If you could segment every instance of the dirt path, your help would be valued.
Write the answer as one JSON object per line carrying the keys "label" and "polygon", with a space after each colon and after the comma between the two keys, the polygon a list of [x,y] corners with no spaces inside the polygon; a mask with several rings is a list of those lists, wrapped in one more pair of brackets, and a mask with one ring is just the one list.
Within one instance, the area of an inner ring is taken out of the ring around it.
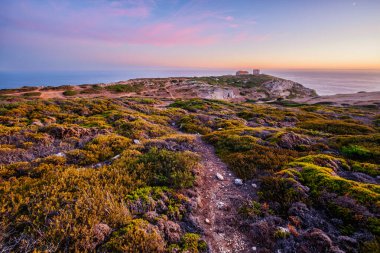
{"label": "dirt path", "polygon": [[[199,173],[196,187],[197,197],[195,201],[197,202],[197,207],[193,214],[195,220],[204,232],[204,238],[210,247],[211,253],[248,252],[253,252],[252,247],[247,237],[239,231],[237,218],[238,214],[238,208],[244,200],[250,199],[249,195],[254,191],[251,185],[246,185],[238,186],[233,183],[235,178],[230,170],[228,170],[226,165],[216,156],[214,149],[211,145],[206,144],[198,135],[196,141],[196,151],[201,157],[201,161],[202,167]],[[224,180],[219,180],[216,176],[217,172],[224,177]]]}

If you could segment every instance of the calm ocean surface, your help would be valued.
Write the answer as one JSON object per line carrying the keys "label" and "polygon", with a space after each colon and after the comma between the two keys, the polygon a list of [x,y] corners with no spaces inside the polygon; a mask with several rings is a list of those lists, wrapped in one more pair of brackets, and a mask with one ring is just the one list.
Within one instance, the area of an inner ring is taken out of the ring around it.
{"label": "calm ocean surface", "polygon": [[[234,74],[235,70],[142,70],[128,70],[124,71],[96,71],[74,72],[57,72],[35,73],[19,72],[0,72],[0,88],[15,88],[23,86],[38,86],[45,85],[55,86],[67,84],[86,84],[119,81],[142,77],[160,77],[183,76],[204,76],[217,75]],[[263,73],[269,74],[298,82],[305,86],[316,90],[319,95],[327,95],[349,93],[353,93],[361,91],[380,91],[380,71],[349,70],[341,71],[317,71],[275,70],[262,70]]]}

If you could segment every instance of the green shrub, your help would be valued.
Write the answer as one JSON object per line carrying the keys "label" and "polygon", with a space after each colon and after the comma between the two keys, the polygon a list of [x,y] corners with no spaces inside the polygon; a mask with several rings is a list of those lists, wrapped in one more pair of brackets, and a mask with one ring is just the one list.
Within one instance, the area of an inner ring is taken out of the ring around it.
{"label": "green shrub", "polygon": [[260,139],[256,137],[251,136],[251,134],[255,134],[258,130],[251,128],[245,128],[241,129],[214,132],[205,136],[204,138],[215,147],[218,155],[238,177],[245,179],[251,179],[257,175],[257,171],[275,171],[279,169],[299,154],[296,151],[284,149],[276,147],[267,146],[263,146],[258,143]]}
{"label": "green shrub", "polygon": [[107,85],[105,89],[112,92],[116,93],[129,92],[138,92],[143,90],[144,86],[142,83],[135,83],[131,84],[117,84],[108,86]]}
{"label": "green shrub", "polygon": [[78,91],[72,90],[67,90],[62,93],[64,96],[73,96],[78,94]]}
{"label": "green shrub", "polygon": [[351,164],[351,170],[364,173],[374,177],[379,176],[380,176],[380,165],[373,164],[369,163],[365,163],[353,162]]}
{"label": "green shrub", "polygon": [[181,241],[181,245],[184,253],[185,252],[193,253],[206,252],[207,250],[207,243],[206,245],[205,241],[201,240],[199,235],[197,234],[191,233],[187,233],[182,237]]}
{"label": "green shrub", "polygon": [[146,181],[148,185],[170,186],[176,188],[184,188],[192,186],[194,179],[193,173],[198,164],[198,159],[196,155],[190,151],[180,152],[176,152],[165,150],[160,150],[153,148],[148,152],[139,157],[137,163],[141,165],[132,173],[136,173],[138,178]]}
{"label": "green shrub", "polygon": [[341,152],[346,156],[355,159],[366,159],[370,157],[371,156],[371,152],[367,149],[364,147],[357,145],[350,145],[348,146],[343,146],[341,150]]}
{"label": "green shrub", "polygon": [[192,115],[191,115],[183,117],[179,122],[180,128],[182,131],[190,133],[195,133],[206,134],[211,132],[211,129],[208,127],[196,117]]}
{"label": "green shrub", "polygon": [[22,96],[27,97],[38,97],[43,93],[39,92],[25,92],[27,93],[23,93]]}
{"label": "green shrub", "polygon": [[128,252],[132,253],[137,252],[145,253],[158,252],[165,252],[165,242],[157,229],[146,221],[141,219],[135,219],[129,224],[125,227],[113,233],[108,241],[101,249],[101,251],[108,252],[119,252],[121,253]]}
{"label": "green shrub", "polygon": [[259,194],[261,201],[270,202],[277,202],[280,206],[280,213],[286,214],[289,207],[295,202],[303,202],[307,201],[306,195],[304,191],[300,188],[298,184],[294,179],[278,177],[274,176],[275,177],[266,177],[262,178]]}
{"label": "green shrub", "polygon": [[67,162],[82,165],[88,165],[97,163],[111,158],[119,154],[131,144],[131,140],[125,137],[114,135],[100,135],[95,138],[90,142],[86,144],[83,150],[78,150],[78,149],[67,152]]}
{"label": "green shrub", "polygon": [[345,122],[341,120],[310,120],[312,121],[307,121],[299,123],[297,126],[302,128],[315,130],[333,134],[349,135],[353,135],[370,133],[374,133],[375,131],[374,129],[368,126],[355,123],[351,123]]}

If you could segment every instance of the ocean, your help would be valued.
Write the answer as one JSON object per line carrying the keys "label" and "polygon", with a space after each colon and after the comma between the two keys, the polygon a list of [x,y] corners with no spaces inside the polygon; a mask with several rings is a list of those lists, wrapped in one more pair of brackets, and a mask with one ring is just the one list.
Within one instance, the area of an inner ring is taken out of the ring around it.
{"label": "ocean", "polygon": [[[92,71],[70,72],[0,72],[0,88],[16,88],[24,86],[56,86],[68,84],[87,84],[112,82],[134,78],[162,77],[185,76],[189,77],[196,76],[204,76],[234,74],[236,70],[198,70],[188,70],[184,69],[176,70],[164,70],[160,69],[144,70],[140,69],[136,70],[131,69],[123,71]],[[298,82],[309,88],[315,89],[319,95],[327,95],[351,93],[355,93],[361,91],[380,91],[380,70],[376,71],[368,70],[336,70],[332,71],[310,70],[262,70],[262,73],[269,74]]]}

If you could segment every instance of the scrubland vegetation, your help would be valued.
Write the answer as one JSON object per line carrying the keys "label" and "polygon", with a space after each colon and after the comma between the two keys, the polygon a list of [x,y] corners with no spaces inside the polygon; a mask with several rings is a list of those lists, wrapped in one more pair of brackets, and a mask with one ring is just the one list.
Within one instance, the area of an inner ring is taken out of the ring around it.
{"label": "scrubland vegetation", "polygon": [[[193,185],[195,171],[198,165],[198,156],[189,150],[191,140],[185,136],[174,136],[170,123],[177,113],[174,109],[167,112],[159,112],[150,107],[146,108],[146,102],[138,103],[133,100],[74,100],[38,101],[2,101],[0,108],[0,186],[1,226],[0,249],[6,252],[61,251],[140,252],[203,252],[206,246],[192,225],[182,226],[189,214],[189,201],[183,191]],[[169,150],[173,145],[182,150]]]}
{"label": "scrubland vegetation", "polygon": [[[380,203],[379,129],[376,123],[379,116],[378,111],[367,108],[341,108],[324,105],[305,105],[299,104],[295,107],[292,103],[284,103],[269,105],[260,105],[247,103],[237,104],[204,100],[176,101],[171,105],[187,110],[189,114],[182,126],[183,131],[202,133],[206,141],[214,146],[218,155],[238,177],[243,178],[248,185],[251,181],[258,187],[256,198],[241,207],[241,227],[264,252],[271,252],[280,249],[286,252],[351,252],[378,252],[379,247],[380,225],[379,213]],[[219,120],[225,120],[223,128],[216,125]]]}
{"label": "scrubland vegetation", "polygon": [[[207,244],[202,239],[202,231],[189,218],[192,208],[188,193],[193,187],[200,164],[199,156],[194,150],[194,136],[180,133],[200,134],[205,141],[215,147],[216,153],[235,175],[249,185],[253,184],[254,198],[240,207],[237,227],[249,236],[260,252],[272,252],[278,249],[284,252],[377,252],[380,245],[380,185],[380,134],[378,109],[364,108],[340,108],[327,105],[259,104],[196,99],[175,101],[165,108],[158,108],[161,101],[153,99],[126,98],[114,99],[66,99],[42,100],[26,98],[3,97],[0,102],[0,247],[3,252],[64,251],[92,252],[207,252]],[[93,86],[84,89],[97,90]]]}

